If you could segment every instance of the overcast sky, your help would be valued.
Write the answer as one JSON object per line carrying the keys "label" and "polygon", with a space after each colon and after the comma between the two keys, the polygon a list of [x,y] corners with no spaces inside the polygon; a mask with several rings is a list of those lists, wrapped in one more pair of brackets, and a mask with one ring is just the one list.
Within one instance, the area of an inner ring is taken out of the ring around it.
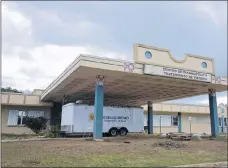
{"label": "overcast sky", "polygon": [[[227,2],[206,1],[202,2],[195,1],[189,2],[133,2],[76,2],[70,1],[66,2],[62,1],[48,2],[43,1],[37,2],[30,2],[2,2],[2,43],[2,72],[3,86],[10,86],[22,90],[32,90],[36,88],[44,89],[77,57],[79,53],[85,53],[99,56],[129,60],[133,60],[133,51],[132,47],[134,43],[140,43],[170,49],[172,54],[178,59],[183,59],[185,53],[195,54],[210,57],[215,59],[215,65],[216,75],[221,76],[227,76]],[[193,98],[174,101],[181,103],[208,104],[208,95],[204,95]],[[227,92],[217,94],[217,99],[218,103],[227,103]]]}

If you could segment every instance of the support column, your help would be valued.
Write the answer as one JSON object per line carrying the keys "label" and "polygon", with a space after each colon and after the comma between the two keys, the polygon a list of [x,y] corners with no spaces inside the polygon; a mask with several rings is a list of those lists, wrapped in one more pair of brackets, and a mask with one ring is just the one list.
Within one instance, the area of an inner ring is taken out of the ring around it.
{"label": "support column", "polygon": [[218,119],[219,121],[218,117],[217,108],[216,91],[213,89],[209,89],[209,104],[210,112],[211,128],[211,135],[214,137],[218,136],[219,132],[219,126]]}
{"label": "support column", "polygon": [[178,112],[178,132],[182,132],[182,125],[181,116],[181,112]]}
{"label": "support column", "polygon": [[95,97],[94,114],[94,121],[93,134],[93,138],[96,139],[103,139],[103,113],[104,95],[104,85],[103,87],[104,81],[104,76],[102,76],[98,75],[96,78],[97,81],[95,91]]}
{"label": "support column", "polygon": [[221,132],[224,133],[224,125],[225,127],[224,122],[224,114],[222,114],[222,119],[221,123],[222,121],[221,125],[222,123],[221,128]]}
{"label": "support column", "polygon": [[221,123],[222,125],[221,130],[222,128],[221,132],[224,133],[225,125],[224,118],[224,114],[225,110],[223,106],[221,109],[222,110],[221,114],[222,112],[222,123]]}
{"label": "support column", "polygon": [[147,112],[148,116],[148,134],[153,134],[153,111],[152,102],[150,101],[148,101],[148,114]]}

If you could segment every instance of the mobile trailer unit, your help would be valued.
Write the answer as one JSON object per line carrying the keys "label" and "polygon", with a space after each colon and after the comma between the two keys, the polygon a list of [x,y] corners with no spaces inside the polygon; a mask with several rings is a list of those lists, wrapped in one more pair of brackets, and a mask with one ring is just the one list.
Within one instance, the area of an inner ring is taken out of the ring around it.
{"label": "mobile trailer unit", "polygon": [[[127,135],[128,131],[129,132],[135,133],[144,132],[144,113],[143,108],[114,107],[106,106],[103,109],[103,133],[108,133],[112,136],[115,136],[119,134],[122,136]],[[62,108],[61,127],[61,131],[63,131],[67,134],[79,134],[92,133],[93,131],[94,106],[92,106],[81,104],[70,103],[65,105]]]}

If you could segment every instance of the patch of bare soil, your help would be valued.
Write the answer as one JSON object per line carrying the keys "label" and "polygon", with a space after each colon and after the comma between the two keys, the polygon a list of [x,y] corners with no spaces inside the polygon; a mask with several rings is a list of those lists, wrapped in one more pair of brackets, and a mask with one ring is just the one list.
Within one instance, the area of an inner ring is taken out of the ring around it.
{"label": "patch of bare soil", "polygon": [[[104,142],[86,141],[82,141],[71,139],[73,140],[60,140],[36,142],[16,142],[4,144],[3,148],[11,149],[19,143],[21,147],[16,150],[26,150],[30,151],[31,148],[37,147],[36,152],[49,153],[56,153],[57,150],[61,154],[69,154],[73,155],[88,154],[119,154],[142,151],[147,152],[151,152],[157,148],[161,148],[178,150],[178,149],[183,148],[184,151],[193,152],[200,150],[211,152],[209,151],[216,152],[223,152],[221,151],[227,152],[227,146],[227,142],[215,141],[208,140],[196,141],[176,141],[156,138],[152,136],[144,136],[130,135],[132,136],[120,137],[108,137],[104,139]],[[2,150],[3,154],[7,151]],[[42,151],[39,150],[41,146],[42,147]],[[223,153],[226,154],[228,153]]]}
{"label": "patch of bare soil", "polygon": [[166,141],[164,142],[158,142],[153,145],[155,147],[162,147],[167,149],[176,148],[183,148],[187,147],[187,145],[183,143],[179,143],[172,141]]}
{"label": "patch of bare soil", "polygon": [[22,163],[25,165],[36,165],[40,163],[40,161],[34,160],[22,160]]}
{"label": "patch of bare soil", "polygon": [[[57,150],[63,153],[70,153],[75,154],[82,153],[86,154],[87,153],[93,154],[100,153],[111,154],[116,153],[116,154],[132,152],[142,151],[146,152],[155,150],[155,148],[160,147],[168,149],[175,149],[184,148],[183,150],[187,151],[192,152],[196,151],[200,149],[210,152],[210,151],[214,152],[225,151],[224,149],[227,149],[227,142],[215,141],[206,140],[198,141],[176,141],[164,139],[160,139],[152,137],[146,136],[148,137],[127,136],[125,137],[111,137],[105,138],[103,142],[88,141],[60,140],[42,142],[42,146],[43,146],[45,151],[49,152],[53,152]],[[34,142],[29,142],[32,143]]]}

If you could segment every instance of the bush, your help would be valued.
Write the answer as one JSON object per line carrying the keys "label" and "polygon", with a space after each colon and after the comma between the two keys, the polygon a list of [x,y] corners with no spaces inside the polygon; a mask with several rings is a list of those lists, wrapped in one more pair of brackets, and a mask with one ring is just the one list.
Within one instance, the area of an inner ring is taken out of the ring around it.
{"label": "bush", "polygon": [[28,116],[24,118],[25,126],[29,128],[35,133],[37,134],[41,132],[41,131],[46,129],[46,124],[48,120],[49,119],[47,119],[43,117],[28,117]]}
{"label": "bush", "polygon": [[45,137],[54,138],[58,137],[60,132],[59,127],[58,125],[54,126],[51,126],[49,130],[47,132],[45,136]]}

